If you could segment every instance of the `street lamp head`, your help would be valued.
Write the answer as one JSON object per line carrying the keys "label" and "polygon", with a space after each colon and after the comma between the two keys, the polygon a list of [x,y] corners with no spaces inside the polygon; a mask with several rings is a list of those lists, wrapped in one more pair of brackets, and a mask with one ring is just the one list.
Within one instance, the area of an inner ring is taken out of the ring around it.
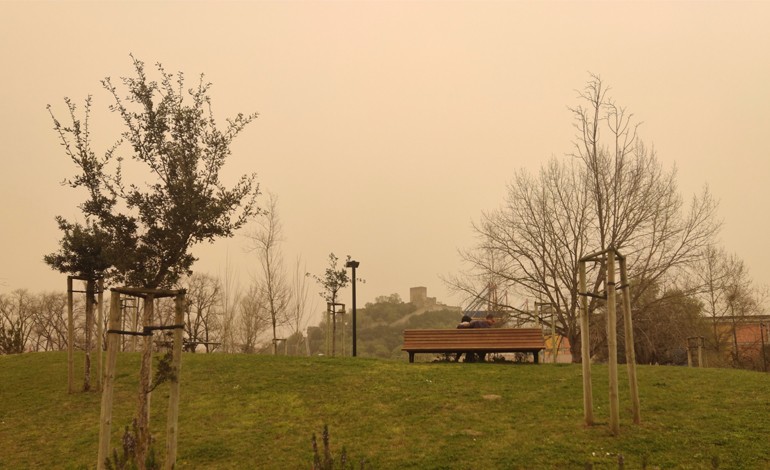
{"label": "street lamp head", "polygon": [[358,268],[360,263],[358,261],[352,260],[348,260],[350,261],[347,261],[345,266],[349,268]]}

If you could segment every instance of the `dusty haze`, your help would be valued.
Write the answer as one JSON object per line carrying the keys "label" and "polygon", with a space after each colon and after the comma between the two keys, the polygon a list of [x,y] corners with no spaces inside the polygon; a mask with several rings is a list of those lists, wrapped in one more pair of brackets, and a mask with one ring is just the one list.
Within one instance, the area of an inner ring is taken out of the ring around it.
{"label": "dusty haze", "polygon": [[[770,154],[770,2],[625,2],[621,3],[435,2],[111,2],[0,2],[1,80],[0,141],[2,145],[0,259],[0,289],[64,290],[66,277],[44,266],[42,256],[56,249],[59,236],[54,215],[77,219],[83,195],[58,184],[75,170],[61,150],[45,107],[50,102],[61,119],[65,117],[64,95],[81,103],[89,93],[94,95],[93,127],[95,148],[104,150],[120,132],[118,118],[105,110],[110,101],[98,80],[131,74],[130,53],[150,64],[159,61],[170,71],[184,70],[190,82],[202,71],[213,84],[214,111],[221,121],[238,112],[260,112],[260,117],[237,139],[227,175],[256,171],[263,189],[276,193],[286,241],[283,247],[288,266],[300,254],[310,272],[322,272],[329,251],[361,261],[358,272],[367,282],[358,288],[360,304],[394,292],[408,300],[409,286],[428,286],[428,295],[450,304],[457,303],[437,276],[461,269],[456,250],[474,244],[470,223],[503,202],[506,184],[517,167],[536,169],[550,157],[570,152],[573,129],[567,106],[574,105],[590,71],[601,76],[616,100],[642,121],[641,136],[656,149],[664,167],[677,166],[681,190],[687,198],[707,183],[721,203],[723,246],[745,259],[756,282],[770,285],[770,252],[767,248]],[[196,249],[199,271],[222,274],[227,256],[245,283],[255,259],[244,252],[245,239],[238,237]]]}

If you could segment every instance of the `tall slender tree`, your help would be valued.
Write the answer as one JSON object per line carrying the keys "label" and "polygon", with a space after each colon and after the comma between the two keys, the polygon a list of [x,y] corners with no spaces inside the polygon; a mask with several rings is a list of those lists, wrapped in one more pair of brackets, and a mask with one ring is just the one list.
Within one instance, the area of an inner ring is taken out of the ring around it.
{"label": "tall slender tree", "polygon": [[249,236],[252,243],[252,249],[257,255],[259,266],[259,275],[255,281],[263,292],[261,296],[265,303],[265,308],[270,316],[273,344],[272,348],[273,354],[277,354],[277,329],[288,321],[288,310],[290,298],[290,291],[287,281],[281,246],[283,240],[282,227],[278,211],[278,197],[268,192],[264,213],[257,221],[257,227]]}
{"label": "tall slender tree", "polygon": [[309,285],[306,274],[306,266],[298,255],[296,259],[292,280],[292,288],[290,300],[288,325],[291,330],[292,336],[298,339],[296,345],[296,354],[300,355],[303,340],[307,349],[309,339],[302,334],[307,326],[308,320],[307,315],[308,311],[313,311],[315,303],[309,296]]}

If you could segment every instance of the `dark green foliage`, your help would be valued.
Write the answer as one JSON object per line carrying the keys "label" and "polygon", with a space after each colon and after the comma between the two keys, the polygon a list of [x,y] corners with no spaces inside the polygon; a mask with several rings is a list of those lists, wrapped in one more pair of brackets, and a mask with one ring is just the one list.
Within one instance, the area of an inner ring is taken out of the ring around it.
{"label": "dark green foliage", "polygon": [[425,312],[420,312],[412,303],[383,303],[367,304],[359,315],[360,320],[358,328],[359,349],[364,357],[375,357],[397,359],[405,355],[401,350],[404,329],[447,328],[455,328],[460,318],[460,312],[448,309]]}
{"label": "dark green foliage", "polygon": [[22,333],[22,329],[19,324],[11,322],[6,322],[0,318],[0,354],[19,354],[24,352],[24,343]]}
{"label": "dark green foliage", "polygon": [[[350,280],[347,270],[344,266],[337,268],[338,258],[334,253],[329,253],[329,265],[325,270],[323,276],[319,276],[308,273],[307,275],[313,277],[322,289],[319,294],[328,302],[333,303],[337,302],[337,295],[340,290],[347,286]],[[348,255],[345,261],[350,261],[352,256]]]}
{"label": "dark green foliage", "polygon": [[67,273],[92,279],[105,272],[112,267],[110,260],[115,258],[115,253],[111,251],[116,248],[112,242],[113,238],[111,234],[103,230],[96,223],[88,222],[84,225],[77,223],[70,223],[58,215],[56,219],[59,229],[64,233],[60,242],[60,251],[44,256],[44,260],[48,265],[62,273]]}
{"label": "dark green foliage", "polygon": [[149,391],[150,392],[154,391],[158,386],[167,381],[174,380],[175,376],[172,366],[173,354],[171,350],[162,356],[158,358],[157,367]]}
{"label": "dark green foliage", "polygon": [[[228,120],[224,131],[218,128],[211,109],[210,86],[202,75],[196,87],[184,92],[183,73],[169,74],[157,63],[160,82],[150,80],[145,73],[144,63],[132,57],[136,76],[123,78],[121,90],[108,77],[101,82],[114,100],[109,109],[121,118],[125,129],[117,143],[99,158],[91,148],[88,122],[92,98],[86,100],[84,118],[80,119],[72,102],[65,98],[71,120],[70,126],[64,126],[51,114],[65,152],[78,167],[78,174],[64,182],[71,187],[86,189],[88,197],[80,207],[86,220],[84,225],[56,218],[63,233],[60,251],[46,256],[45,261],[58,271],[76,274],[105,273],[106,277],[131,285],[153,288],[171,285],[184,274],[188,274],[195,259],[188,251],[195,244],[233,235],[256,211],[255,200],[259,190],[254,175],[245,175],[230,189],[220,181],[220,172],[231,152],[230,146],[234,139],[257,115],[240,115]],[[145,174],[147,180],[134,182],[123,180],[123,164],[132,165]],[[128,155],[117,155],[124,150]]]}

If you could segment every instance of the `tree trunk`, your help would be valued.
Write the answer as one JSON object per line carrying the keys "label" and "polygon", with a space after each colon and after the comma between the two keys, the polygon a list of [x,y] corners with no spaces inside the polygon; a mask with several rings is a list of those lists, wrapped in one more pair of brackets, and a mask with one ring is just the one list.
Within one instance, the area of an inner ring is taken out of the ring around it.
{"label": "tree trunk", "polygon": [[573,332],[571,331],[567,333],[567,337],[570,344],[570,350],[572,361],[572,363],[582,363],[581,344],[581,337],[579,333]]}
{"label": "tree trunk", "polygon": [[[151,437],[150,432],[150,391],[152,371],[152,336],[143,336],[143,342],[140,377],[138,403],[136,420],[137,420],[136,464],[140,470],[145,470],[145,461],[149,450]],[[154,300],[154,295],[148,294],[144,301],[144,312],[142,326],[150,326],[153,320]]]}

